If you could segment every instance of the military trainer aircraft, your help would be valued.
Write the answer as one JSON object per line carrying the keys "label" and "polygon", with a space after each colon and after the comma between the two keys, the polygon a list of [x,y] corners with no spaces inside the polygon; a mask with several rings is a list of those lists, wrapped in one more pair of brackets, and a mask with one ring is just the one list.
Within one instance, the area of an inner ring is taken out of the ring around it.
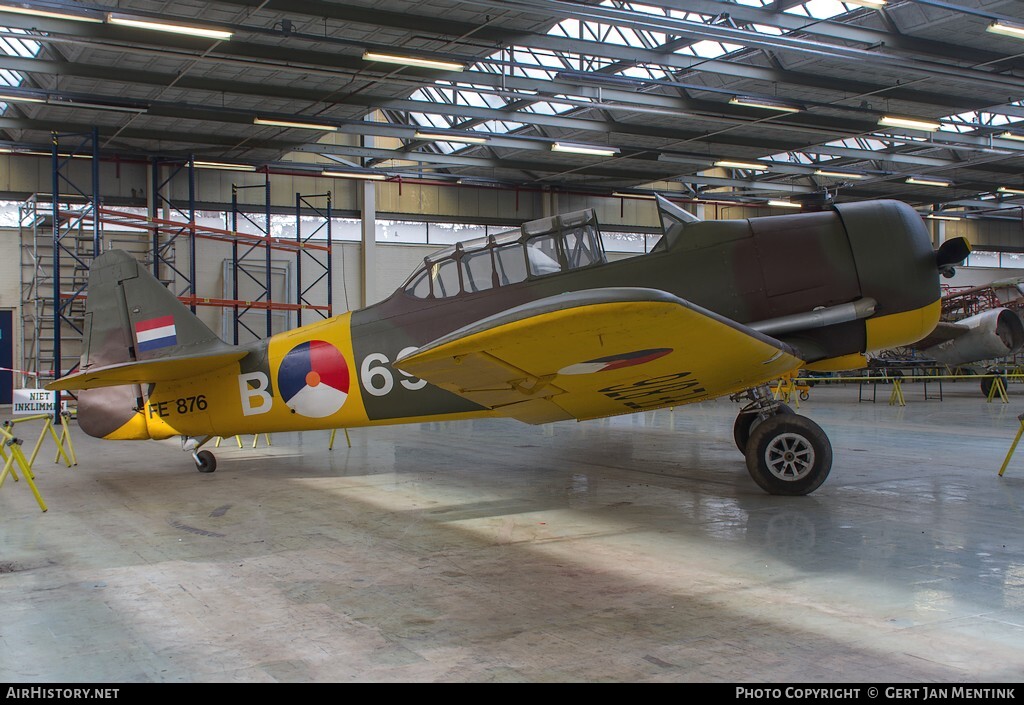
{"label": "military trainer aircraft", "polygon": [[215,457],[200,447],[214,437],[502,416],[533,424],[590,419],[684,405],[725,396],[744,401],[732,433],[753,480],[769,494],[805,495],[820,486],[832,468],[832,445],[819,425],[771,398],[769,382],[797,369],[832,370],[862,368],[866,352],[912,343],[929,334],[939,320],[940,272],[963,260],[970,250],[965,240],[949,240],[936,252],[920,215],[897,200],[850,203],[815,212],[724,221],[702,221],[669,200],[657,200],[664,234],[649,253],[616,261],[606,258],[594,213],[588,210],[533,221],[511,232],[453,246],[429,256],[400,289],[379,303],[238,347],[224,343],[131,256],[115,249],[94,259],[88,284],[85,345],[79,371],[48,384],[47,389],[78,390],[79,425],[87,434],[108,439],[164,439],[178,435],[201,472],[215,471]]}

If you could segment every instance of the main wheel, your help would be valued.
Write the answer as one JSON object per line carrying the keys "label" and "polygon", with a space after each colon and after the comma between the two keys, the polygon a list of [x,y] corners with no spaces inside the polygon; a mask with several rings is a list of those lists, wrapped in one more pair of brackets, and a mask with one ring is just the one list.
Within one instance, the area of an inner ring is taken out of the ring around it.
{"label": "main wheel", "polygon": [[215,472],[217,465],[216,459],[213,453],[207,450],[200,450],[196,456],[196,464],[198,472],[207,473]]}
{"label": "main wheel", "polygon": [[[737,447],[741,453],[746,453],[746,448],[752,432],[755,427],[760,424],[760,417],[756,411],[741,412],[737,417],[734,423],[734,440]],[[785,403],[780,403],[777,410],[777,414],[795,414],[794,410]]]}
{"label": "main wheel", "polygon": [[824,431],[810,418],[794,414],[781,414],[772,417],[757,425],[752,432],[746,451],[746,463],[748,471],[754,481],[770,495],[805,495],[811,493],[823,483],[830,472],[832,461],[831,445]]}

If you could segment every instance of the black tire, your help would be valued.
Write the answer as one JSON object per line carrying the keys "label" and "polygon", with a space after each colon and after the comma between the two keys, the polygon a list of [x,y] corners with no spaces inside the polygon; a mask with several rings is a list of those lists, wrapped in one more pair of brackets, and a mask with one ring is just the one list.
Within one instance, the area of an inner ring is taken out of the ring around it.
{"label": "black tire", "polygon": [[785,414],[771,417],[754,428],[749,441],[746,454],[746,463],[749,474],[756,483],[769,494],[776,495],[798,496],[811,493],[823,483],[831,470],[832,460],[832,447],[824,431],[812,420],[804,416]]}
{"label": "black tire", "polygon": [[[982,393],[987,399],[991,392],[995,382],[996,377],[982,377],[980,384]],[[1007,378],[1003,376],[1000,376],[1004,390],[1007,390]]]}
{"label": "black tire", "polygon": [[799,397],[800,401],[808,401],[809,399],[809,393],[806,391],[802,391],[799,393]]}
{"label": "black tire", "polygon": [[215,471],[217,466],[216,458],[213,453],[207,450],[197,452],[196,461],[197,470],[202,473],[211,473]]}
{"label": "black tire", "polygon": [[[743,412],[738,415],[734,423],[734,441],[739,451],[745,455],[746,450],[752,431],[759,423],[759,417],[756,411]],[[778,406],[777,414],[795,414],[795,412],[791,407],[784,403],[780,403]]]}

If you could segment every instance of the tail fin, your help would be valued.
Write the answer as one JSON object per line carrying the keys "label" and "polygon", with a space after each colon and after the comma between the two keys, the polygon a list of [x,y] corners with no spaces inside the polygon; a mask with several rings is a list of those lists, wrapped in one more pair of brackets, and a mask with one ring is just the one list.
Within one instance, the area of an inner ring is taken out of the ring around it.
{"label": "tail fin", "polygon": [[149,438],[144,415],[141,411],[143,400],[142,384],[153,383],[216,367],[241,358],[244,353],[222,341],[133,257],[123,251],[113,250],[96,257],[90,269],[80,372],[47,384],[48,389],[80,390],[78,401],[78,425],[91,436],[106,438],[139,439]]}
{"label": "tail fin", "polygon": [[125,252],[114,249],[95,259],[90,270],[85,319],[85,337],[81,366],[83,370],[120,363],[183,355],[191,355],[222,351],[227,346],[170,291],[145,269],[141,263]]}

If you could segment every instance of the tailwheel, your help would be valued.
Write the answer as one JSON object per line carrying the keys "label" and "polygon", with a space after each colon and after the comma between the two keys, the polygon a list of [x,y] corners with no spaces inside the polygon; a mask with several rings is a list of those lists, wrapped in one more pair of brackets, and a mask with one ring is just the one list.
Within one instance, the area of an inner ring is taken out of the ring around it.
{"label": "tailwheel", "polygon": [[[736,445],[740,452],[745,454],[752,431],[762,422],[760,413],[756,407],[741,410],[734,423],[734,440]],[[774,414],[786,414],[791,415],[795,414],[794,410],[785,403],[777,403]]]}
{"label": "tailwheel", "polygon": [[813,421],[806,417],[791,413],[772,416],[757,425],[752,431],[746,450],[746,465],[753,480],[770,495],[806,495],[818,488],[828,476],[832,463],[832,447],[824,431]]}
{"label": "tailwheel", "polygon": [[217,466],[216,458],[213,453],[207,450],[202,450],[193,455],[196,464],[197,470],[202,473],[211,473],[215,471]]}

